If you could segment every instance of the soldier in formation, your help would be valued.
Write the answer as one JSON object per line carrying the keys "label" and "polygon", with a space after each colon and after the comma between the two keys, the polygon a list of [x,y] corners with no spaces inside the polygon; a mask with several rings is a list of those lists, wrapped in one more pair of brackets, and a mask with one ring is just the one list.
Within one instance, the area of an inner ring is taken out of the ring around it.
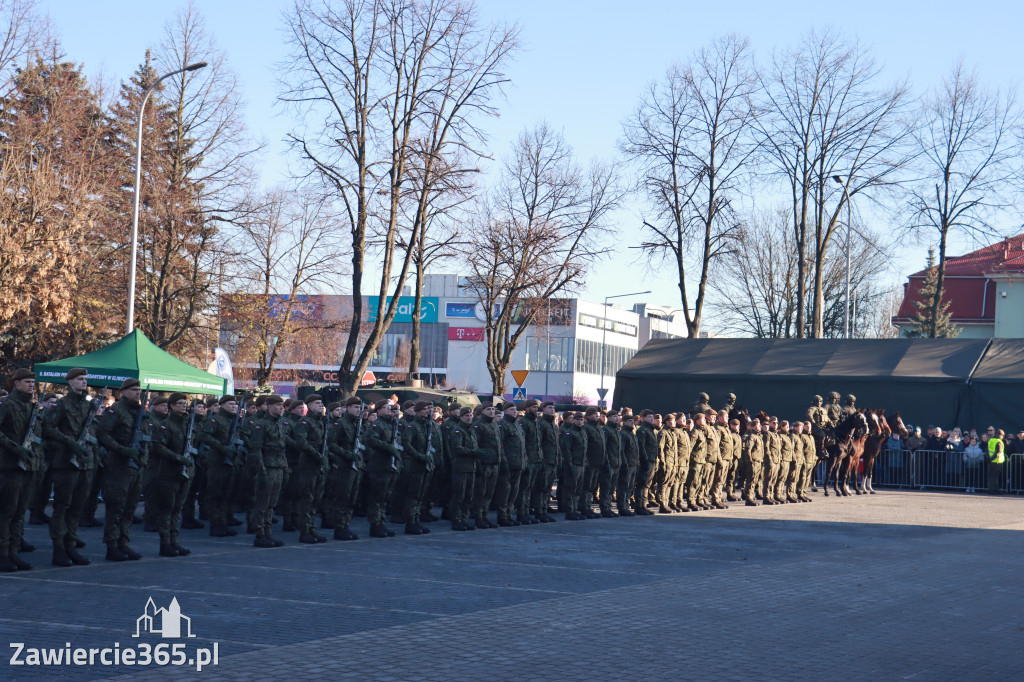
{"label": "soldier in formation", "polygon": [[[68,393],[42,402],[51,405],[33,429],[35,380],[26,369],[14,375],[13,392],[0,408],[0,484],[5,492],[0,510],[0,570],[25,570],[29,565],[20,558],[25,507],[35,488],[53,485],[54,507],[50,523],[54,565],[65,567],[90,563],[78,550],[84,545],[78,535],[99,463],[104,467],[105,536],[108,561],[141,559],[128,542],[141,490],[146,489],[147,514],[160,537],[159,556],[189,556],[179,539],[190,504],[196,503],[209,520],[211,537],[234,537],[235,509],[245,510],[256,548],[283,546],[272,532],[276,514],[284,516],[283,531],[297,531],[300,543],[318,544],[329,540],[315,528],[318,511],[336,541],[357,540],[350,527],[363,489],[371,537],[394,537],[386,522],[386,511],[405,524],[406,535],[425,535],[437,505],[456,532],[554,521],[551,495],[557,484],[558,507],[568,521],[649,515],[652,507],[664,514],[723,509],[738,498],[751,506],[809,501],[818,446],[856,402],[852,395],[841,408],[838,394],[830,393],[827,405],[816,395],[803,423],[763,417],[747,421],[732,393],[721,410],[711,410],[707,394],[700,394],[691,414],[590,408],[557,414],[554,404],[530,401],[475,408],[452,406],[446,416],[427,401],[404,403],[402,415],[392,400],[365,406],[358,397],[326,406],[320,394],[287,402],[279,396],[261,396],[247,403],[230,394],[206,403],[192,402],[181,392],[144,403],[138,380],[123,382],[118,400],[103,411],[89,395],[86,369],[74,369],[67,373]],[[196,484],[198,470],[204,473],[204,485]],[[32,479],[45,466],[47,478]]]}

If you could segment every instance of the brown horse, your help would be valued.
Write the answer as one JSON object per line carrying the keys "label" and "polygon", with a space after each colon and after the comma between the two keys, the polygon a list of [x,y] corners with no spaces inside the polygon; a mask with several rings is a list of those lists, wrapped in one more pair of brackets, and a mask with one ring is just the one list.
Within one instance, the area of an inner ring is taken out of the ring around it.
{"label": "brown horse", "polygon": [[[871,487],[871,481],[875,460],[892,432],[888,422],[884,417],[885,408],[873,411],[868,410],[866,414],[868,416],[869,432],[864,444],[864,449],[861,458],[863,465],[863,474],[857,478],[855,488],[856,494],[876,494]],[[858,468],[855,463],[851,468],[855,476]]]}
{"label": "brown horse", "polygon": [[[835,429],[834,434],[835,442],[826,446],[825,451],[829,464],[824,485],[824,495],[828,497],[828,487],[830,479],[835,475],[834,488],[836,495],[842,494],[847,497],[851,494],[847,483],[851,468],[851,464],[854,460],[859,461],[869,429],[868,423],[861,409],[847,416]],[[843,487],[840,491],[840,481]]]}

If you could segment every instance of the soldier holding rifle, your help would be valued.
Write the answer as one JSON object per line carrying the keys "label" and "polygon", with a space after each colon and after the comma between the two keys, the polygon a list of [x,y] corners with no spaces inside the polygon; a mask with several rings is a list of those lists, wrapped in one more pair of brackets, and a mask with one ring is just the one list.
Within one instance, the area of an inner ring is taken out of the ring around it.
{"label": "soldier holding rifle", "polygon": [[36,464],[31,447],[38,439],[36,432],[39,412],[32,398],[35,392],[35,374],[23,368],[16,371],[12,378],[12,390],[0,406],[0,571],[7,572],[32,569],[31,565],[17,556],[21,543],[33,469]]}

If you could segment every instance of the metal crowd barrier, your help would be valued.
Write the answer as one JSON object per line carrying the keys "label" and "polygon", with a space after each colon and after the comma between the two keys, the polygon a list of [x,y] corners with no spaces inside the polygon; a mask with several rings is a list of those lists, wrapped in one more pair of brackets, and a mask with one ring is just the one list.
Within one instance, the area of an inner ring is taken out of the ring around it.
{"label": "metal crowd barrier", "polygon": [[[987,455],[983,454],[980,460],[965,458],[964,452],[923,450],[914,451],[885,449],[881,451],[876,459],[873,472],[874,476],[872,483],[874,487],[892,487],[910,489],[937,489],[960,490],[967,492],[987,492],[989,488],[989,471]],[[1024,454],[1007,455],[995,487],[998,492],[1024,494]]]}
{"label": "metal crowd barrier", "polygon": [[[937,489],[960,490],[966,492],[985,492],[989,491],[988,458],[984,453],[980,461],[965,461],[964,452],[921,450],[914,451],[885,449],[880,452],[874,463],[872,487],[912,489]],[[1024,454],[1007,455],[995,489],[1002,493],[1024,494]],[[816,486],[822,486],[827,471],[826,464],[823,460],[818,465],[815,472]]]}

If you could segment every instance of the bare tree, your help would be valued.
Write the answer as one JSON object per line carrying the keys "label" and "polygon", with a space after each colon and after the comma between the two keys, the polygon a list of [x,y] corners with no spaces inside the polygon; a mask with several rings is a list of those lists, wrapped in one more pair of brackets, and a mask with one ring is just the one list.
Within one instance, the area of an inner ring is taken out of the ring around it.
{"label": "bare tree", "polygon": [[1002,94],[990,91],[979,84],[975,73],[968,73],[962,61],[958,61],[941,86],[923,102],[923,122],[913,135],[924,167],[924,180],[911,190],[912,228],[926,234],[938,233],[938,258],[934,291],[928,303],[930,308],[929,321],[923,335],[935,339],[943,296],[947,245],[951,234],[960,233],[978,240],[998,235],[992,219],[1010,206],[1012,192],[1016,191],[1021,177],[1020,150],[1015,147],[1013,136],[1021,122],[1021,114],[1013,92]]}
{"label": "bare tree", "polygon": [[[810,300],[812,337],[822,337],[825,311],[824,260],[847,200],[862,195],[875,203],[898,183],[911,155],[905,143],[909,134],[906,118],[907,89],[904,83],[876,90],[879,69],[863,49],[832,32],[812,33],[795,49],[776,55],[760,77],[764,99],[762,115],[758,119],[758,132],[776,176],[784,183],[791,199],[794,244],[798,255],[797,335],[804,336],[806,309]],[[804,295],[808,256],[812,259],[811,298]],[[842,182],[842,188],[832,179],[838,176]]]}
{"label": "bare tree", "polygon": [[340,274],[338,268],[342,261],[331,208],[322,198],[293,194],[279,188],[273,191],[250,213],[252,217],[241,225],[233,244],[237,251],[231,279],[238,284],[237,290],[223,297],[221,302],[231,335],[242,340],[235,348],[236,362],[255,364],[254,379],[259,386],[268,383],[279,357],[290,345],[334,328],[334,322],[324,320],[322,302],[316,294],[330,290]]}
{"label": "bare tree", "polygon": [[[515,29],[480,26],[473,6],[449,0],[410,2],[399,0],[346,0],[336,5],[318,0],[297,0],[287,20],[293,54],[284,68],[282,100],[305,121],[289,138],[308,171],[340,201],[351,237],[354,316],[338,375],[343,392],[353,392],[397,311],[399,298],[416,251],[419,224],[426,223],[438,173],[452,174],[448,150],[460,150],[470,157],[478,155],[482,134],[473,119],[495,113],[491,101],[507,80],[503,69],[517,41]],[[361,332],[363,284],[369,240],[376,238],[381,245],[380,283],[376,293],[381,311],[364,341]],[[410,181],[416,170],[418,153],[422,192],[409,194]],[[415,206],[412,224],[404,220],[410,200]]]}
{"label": "bare tree", "polygon": [[49,23],[37,14],[35,0],[0,0],[0,96],[8,96],[14,85],[14,71],[18,63],[27,64],[32,56],[40,52],[43,45],[49,42]]}
{"label": "bare tree", "polygon": [[547,299],[582,286],[589,267],[607,251],[601,240],[608,227],[609,214],[620,204],[622,194],[616,185],[613,167],[596,163],[587,170],[580,168],[563,136],[544,123],[520,134],[511,155],[505,161],[501,179],[481,217],[467,236],[466,261],[472,272],[471,292],[485,307],[486,362],[495,395],[502,395],[513,350],[538,313],[543,313]]}
{"label": "bare tree", "polygon": [[[798,254],[788,238],[791,216],[789,207],[753,214],[744,222],[737,235],[737,247],[716,262],[710,286],[713,296],[711,304],[718,313],[718,325],[722,331],[763,338],[791,338],[797,336],[797,304],[801,289],[798,285]],[[878,309],[886,303],[880,297],[883,293],[875,283],[890,271],[890,262],[885,254],[886,248],[877,236],[855,225],[858,239],[851,242],[851,297],[854,327],[863,336],[867,329],[881,328],[877,323]],[[846,258],[844,247],[832,242],[825,259],[824,277],[823,337],[841,338],[844,328]],[[803,292],[810,292],[806,281]],[[804,272],[808,281],[812,273]]]}
{"label": "bare tree", "polygon": [[[733,203],[738,195],[742,178],[748,173],[748,162],[756,147],[750,134],[755,114],[750,97],[757,86],[747,39],[732,35],[716,39],[710,46],[697,52],[688,66],[671,68],[662,82],[652,84],[624,128],[623,151],[640,170],[639,184],[653,212],[652,219],[643,221],[649,236],[641,245],[651,257],[671,259],[677,275],[684,316],[691,338],[699,334],[709,273],[713,261],[727,251],[735,229]],[[696,265],[696,292],[687,293],[688,262]]]}

